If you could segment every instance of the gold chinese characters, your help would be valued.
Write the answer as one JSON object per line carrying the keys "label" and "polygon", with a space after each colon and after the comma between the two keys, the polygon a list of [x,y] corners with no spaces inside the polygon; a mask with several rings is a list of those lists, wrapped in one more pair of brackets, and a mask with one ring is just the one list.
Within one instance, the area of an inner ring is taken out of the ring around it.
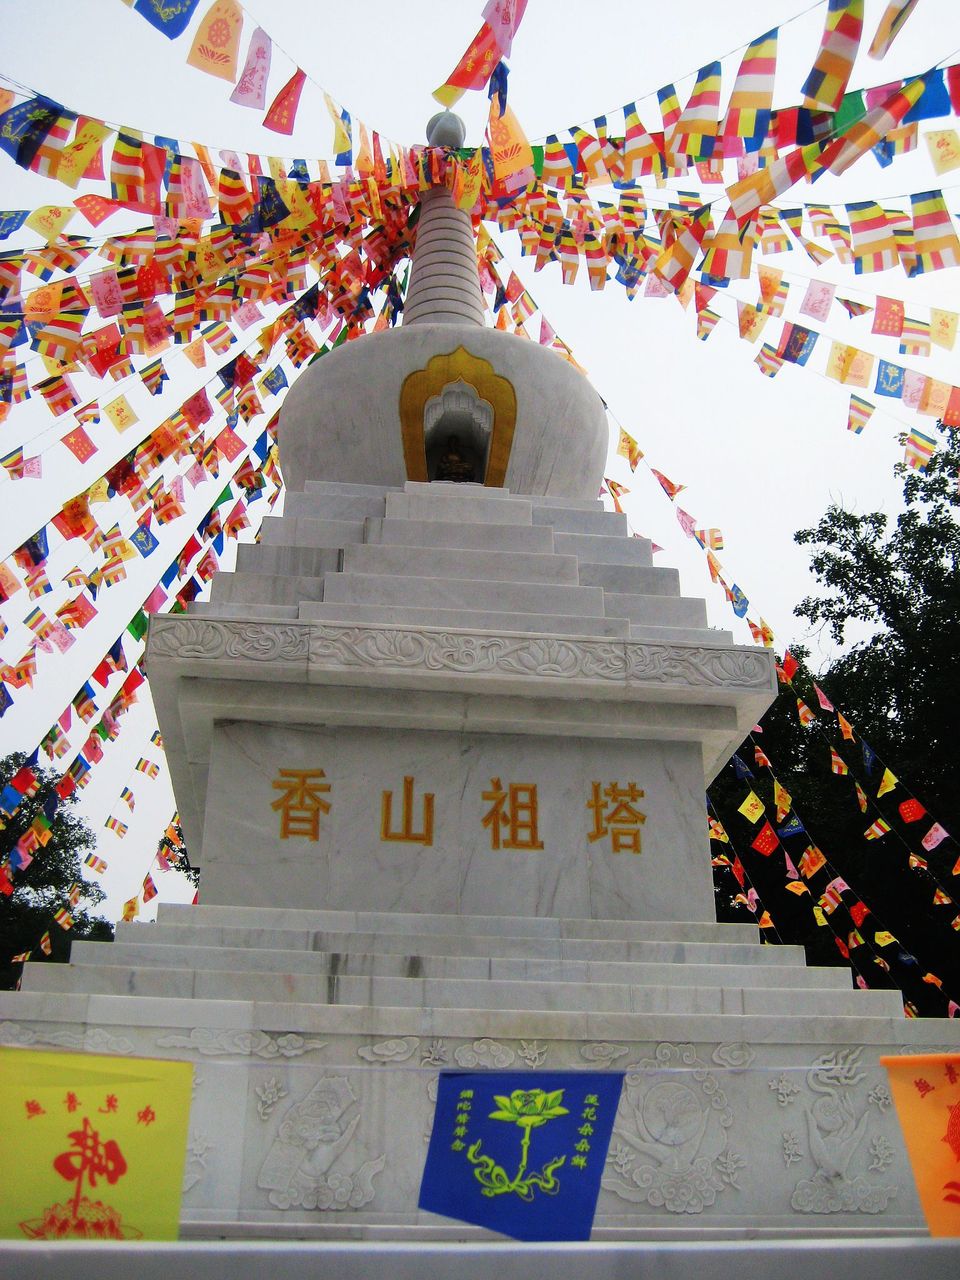
{"label": "gold chinese characters", "polygon": [[[491,850],[539,851],[545,848],[539,832],[538,784],[527,782],[504,782],[496,775],[480,796],[485,808],[480,817],[481,828],[488,832]],[[321,817],[330,813],[333,800],[332,789],[323,768],[302,770],[280,769],[271,786],[282,794],[270,805],[280,816],[280,839],[301,838],[314,842],[319,841]],[[647,817],[635,806],[646,794],[634,783],[592,781],[585,807],[591,814],[593,824],[586,837],[591,844],[608,838],[610,852],[641,854],[641,828]],[[435,793],[426,791],[418,797],[415,777],[408,775],[403,777],[398,804],[393,789],[381,791],[380,820],[380,841],[417,844],[430,849],[434,844],[435,816]]]}

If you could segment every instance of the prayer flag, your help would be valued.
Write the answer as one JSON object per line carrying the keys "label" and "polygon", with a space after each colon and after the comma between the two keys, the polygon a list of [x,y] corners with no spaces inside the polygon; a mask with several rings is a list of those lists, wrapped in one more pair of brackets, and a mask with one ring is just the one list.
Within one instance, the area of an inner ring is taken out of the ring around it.
{"label": "prayer flag", "polygon": [[272,44],[270,37],[262,28],[257,27],[251,37],[243,70],[240,75],[230,101],[235,104],[260,110],[265,107],[266,88],[271,64]]}
{"label": "prayer flag", "polygon": [[864,0],[829,0],[820,47],[816,60],[802,88],[804,108],[835,112],[839,109],[857,55],[863,27]]}
{"label": "prayer flag", "polygon": [[936,448],[937,441],[933,438],[913,427],[908,436],[905,448],[904,461],[906,465],[916,470],[924,470],[928,464]]}
{"label": "prayer flag", "polygon": [[467,90],[480,90],[486,85],[501,56],[494,32],[485,21],[468,48],[443,85],[433,92],[433,97],[445,107],[451,108]]}
{"label": "prayer flag", "polygon": [[867,840],[873,840],[881,838],[887,834],[890,830],[889,825],[881,818],[872,824],[866,831],[864,835]]}
{"label": "prayer flag", "polygon": [[776,66],[778,29],[774,29],[752,41],[744,52],[731,97],[720,130],[722,154],[727,157],[758,150],[765,140],[769,127]]}
{"label": "prayer flag", "polygon": [[294,74],[276,96],[263,121],[263,127],[275,132],[289,135],[293,133],[301,93],[306,77],[303,71],[298,67]]}
{"label": "prayer flag", "polygon": [[763,816],[765,809],[762,801],[752,789],[737,810],[750,822],[754,824]]}
{"label": "prayer flag", "polygon": [[957,1206],[960,1202],[960,1184],[957,1165],[960,1160],[960,1054],[922,1054],[879,1058],[888,1073],[890,1086],[928,1228],[932,1236],[956,1236],[960,1231]]}
{"label": "prayer flag", "polygon": [[238,51],[243,19],[243,12],[237,0],[216,0],[201,21],[186,61],[191,65],[208,74],[235,83],[237,79]]}
{"label": "prayer flag", "polygon": [[849,217],[855,273],[859,274],[890,269],[898,265],[899,259],[896,243],[884,211],[874,201],[864,201],[845,205]]}
{"label": "prayer flag", "polygon": [[872,415],[875,407],[871,402],[855,394],[851,394],[848,412],[848,430],[860,434]]}
{"label": "prayer flag", "polygon": [[881,18],[868,51],[870,57],[877,60],[882,60],[916,6],[918,0],[890,0]]}
{"label": "prayer flag", "polygon": [[138,13],[152,26],[171,40],[181,35],[189,24],[199,0],[178,0],[175,4],[164,3],[160,0],[135,0],[134,11]]}
{"label": "prayer flag", "polygon": [[960,266],[960,245],[940,190],[926,191],[910,195],[912,213],[916,264],[909,274],[914,275],[929,271]]}

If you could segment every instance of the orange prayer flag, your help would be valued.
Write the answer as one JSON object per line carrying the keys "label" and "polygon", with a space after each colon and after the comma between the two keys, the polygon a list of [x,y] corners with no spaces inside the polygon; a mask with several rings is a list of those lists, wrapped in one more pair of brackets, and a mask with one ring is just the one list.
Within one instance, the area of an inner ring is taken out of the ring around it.
{"label": "orange prayer flag", "polygon": [[189,64],[206,73],[235,83],[238,75],[238,52],[243,20],[242,9],[236,0],[215,0],[200,23],[187,59]]}
{"label": "orange prayer flag", "polygon": [[960,1053],[880,1057],[880,1063],[887,1069],[894,1101],[928,1228],[932,1236],[960,1236]]}

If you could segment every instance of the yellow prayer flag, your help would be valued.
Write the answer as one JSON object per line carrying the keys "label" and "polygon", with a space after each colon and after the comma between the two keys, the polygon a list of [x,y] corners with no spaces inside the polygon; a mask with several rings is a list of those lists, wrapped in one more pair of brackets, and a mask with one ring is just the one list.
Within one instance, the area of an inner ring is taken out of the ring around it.
{"label": "yellow prayer flag", "polygon": [[73,205],[67,204],[42,206],[33,211],[25,221],[25,225],[42,237],[48,243],[52,243],[77,212]]}
{"label": "yellow prayer flag", "polygon": [[15,1239],[173,1240],[177,1238],[193,1074],[191,1063],[0,1047],[0,1084],[5,1106],[4,1124],[0,1130],[0,1163],[17,1175],[6,1178],[0,1195],[0,1236]]}
{"label": "yellow prayer flag", "polygon": [[136,895],[125,902],[122,909],[122,920],[126,922],[134,920],[139,915],[139,899]]}
{"label": "yellow prayer flag", "polygon": [[869,385],[874,361],[874,357],[870,353],[848,345],[833,341],[825,372],[826,376],[844,384],[865,388]]}
{"label": "yellow prayer flag", "polygon": [[805,893],[809,893],[809,888],[802,880],[789,880],[785,886],[787,890],[799,896]]}
{"label": "yellow prayer flag", "polygon": [[779,781],[775,779],[774,784],[774,799],[777,809],[777,823],[782,822],[791,808],[792,802],[792,798],[789,792],[783,787]]}
{"label": "yellow prayer flag", "polygon": [[526,168],[532,168],[534,159],[532,150],[524,132],[511,108],[507,107],[501,116],[497,114],[498,104],[495,96],[491,101],[488,127],[495,177],[500,182]]}
{"label": "yellow prayer flag", "polygon": [[953,350],[957,333],[958,319],[958,313],[931,307],[930,338],[932,343],[948,350]]}
{"label": "yellow prayer flag", "polygon": [[960,167],[960,139],[955,129],[929,131],[923,135],[930,154],[931,161],[937,175],[941,175]]}
{"label": "yellow prayer flag", "polygon": [[746,817],[750,822],[755,824],[764,813],[764,804],[752,789],[746,798],[737,810]]}
{"label": "yellow prayer flag", "polygon": [[84,122],[72,142],[65,146],[58,161],[55,175],[58,181],[76,190],[85,170],[104,141],[113,131],[109,126],[100,121],[90,119]]}
{"label": "yellow prayer flag", "polygon": [[852,741],[856,739],[851,725],[842,714],[838,712],[837,714],[838,722],[842,735],[845,740]]}
{"label": "yellow prayer flag", "polygon": [[895,936],[887,930],[875,931],[874,938],[876,945],[883,947],[896,942]]}
{"label": "yellow prayer flag", "polygon": [[949,400],[953,390],[952,384],[927,377],[916,412],[921,415],[942,418],[946,411]]}
{"label": "yellow prayer flag", "polygon": [[236,0],[215,0],[201,22],[186,60],[189,64],[206,73],[235,83],[238,76],[238,52],[243,19],[242,10]]}
{"label": "yellow prayer flag", "polygon": [[928,1228],[932,1236],[960,1236],[960,1054],[926,1054],[879,1058],[888,1073],[891,1090]]}
{"label": "yellow prayer flag", "polygon": [[620,456],[625,458],[629,463],[631,470],[635,470],[640,461],[644,456],[637,443],[624,429],[620,427],[618,444],[616,452]]}
{"label": "yellow prayer flag", "polygon": [[895,789],[898,780],[892,773],[889,768],[885,768],[884,772],[877,794],[878,798]]}
{"label": "yellow prayer flag", "polygon": [[90,503],[106,502],[110,499],[108,483],[105,477],[101,478],[93,482],[87,491],[87,497]]}
{"label": "yellow prayer flag", "polygon": [[104,406],[104,412],[118,432],[122,432],[132,425],[137,423],[138,419],[124,395],[120,395],[110,403]]}
{"label": "yellow prayer flag", "polygon": [[819,905],[814,905],[813,910],[813,914],[818,927],[827,927],[827,921],[822,909]]}
{"label": "yellow prayer flag", "polygon": [[351,135],[345,123],[342,119],[339,111],[329,94],[325,92],[324,97],[327,108],[334,126],[334,136],[332,147],[335,156],[344,153],[351,151]]}

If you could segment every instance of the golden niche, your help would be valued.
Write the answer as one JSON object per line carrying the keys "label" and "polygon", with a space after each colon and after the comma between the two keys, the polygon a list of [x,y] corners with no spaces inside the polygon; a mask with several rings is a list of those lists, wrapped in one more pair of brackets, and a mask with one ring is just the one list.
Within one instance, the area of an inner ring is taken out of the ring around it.
{"label": "golden niche", "polygon": [[496,374],[488,361],[474,356],[461,346],[451,353],[434,356],[423,369],[411,373],[402,384],[399,407],[406,476],[411,481],[445,480],[478,482],[490,487],[503,487],[516,423],[516,395],[511,381]]}

